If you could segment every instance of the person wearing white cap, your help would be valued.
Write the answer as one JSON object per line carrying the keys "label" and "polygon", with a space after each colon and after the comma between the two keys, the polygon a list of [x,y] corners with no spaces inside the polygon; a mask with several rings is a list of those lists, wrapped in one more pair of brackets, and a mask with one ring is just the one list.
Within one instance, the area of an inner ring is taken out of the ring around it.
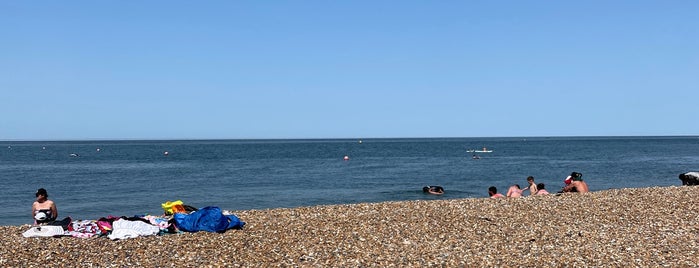
{"label": "person wearing white cap", "polygon": [[35,225],[46,223],[53,221],[58,217],[58,212],[56,206],[54,202],[48,199],[48,196],[47,192],[44,188],[40,188],[36,193],[36,200],[32,206],[32,215],[35,221],[34,222]]}

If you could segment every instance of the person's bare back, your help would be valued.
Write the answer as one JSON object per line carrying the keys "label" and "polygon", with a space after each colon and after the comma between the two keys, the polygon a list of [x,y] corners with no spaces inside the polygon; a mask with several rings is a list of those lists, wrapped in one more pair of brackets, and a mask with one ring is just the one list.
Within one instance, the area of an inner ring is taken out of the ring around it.
{"label": "person's bare back", "polygon": [[582,180],[573,180],[569,186],[564,187],[563,191],[566,192],[572,192],[585,193],[589,192],[589,189],[587,184]]}
{"label": "person's bare back", "polygon": [[578,193],[585,193],[589,192],[589,190],[588,186],[585,181],[579,180],[581,181],[575,181],[572,183],[576,189]]}
{"label": "person's bare back", "polygon": [[520,185],[512,185],[508,190],[507,197],[522,197],[522,191],[519,186]]}

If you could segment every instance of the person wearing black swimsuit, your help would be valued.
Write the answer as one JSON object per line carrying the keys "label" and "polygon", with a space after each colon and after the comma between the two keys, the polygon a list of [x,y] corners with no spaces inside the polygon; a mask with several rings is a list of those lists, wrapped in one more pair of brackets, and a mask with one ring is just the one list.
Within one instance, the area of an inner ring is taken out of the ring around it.
{"label": "person wearing black swimsuit", "polygon": [[32,206],[32,215],[34,219],[34,223],[35,225],[47,223],[55,220],[58,216],[58,212],[55,203],[51,200],[49,200],[47,192],[44,188],[40,188],[36,193],[36,199]]}

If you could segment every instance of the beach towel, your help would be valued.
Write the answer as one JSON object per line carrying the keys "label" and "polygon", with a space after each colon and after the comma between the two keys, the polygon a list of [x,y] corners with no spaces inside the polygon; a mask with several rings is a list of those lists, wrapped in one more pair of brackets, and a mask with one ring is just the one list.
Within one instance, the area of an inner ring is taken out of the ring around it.
{"label": "beach towel", "polygon": [[158,234],[160,230],[158,226],[151,225],[142,221],[131,221],[123,219],[120,219],[113,222],[112,227],[112,233],[108,237],[113,240],[120,239],[125,239],[137,237],[142,236],[147,236],[154,235]]}
{"label": "beach towel", "polygon": [[178,213],[174,214],[173,218],[177,227],[182,231],[191,232],[203,231],[214,232],[224,232],[229,229],[242,229],[245,223],[239,220],[238,216],[232,215],[224,215],[219,207],[209,206],[200,209],[190,214]]}
{"label": "beach towel", "polygon": [[62,227],[60,226],[34,226],[22,234],[24,238],[33,237],[49,237],[60,236],[64,235],[64,231]]}
{"label": "beach towel", "polygon": [[83,238],[89,238],[101,235],[102,233],[96,221],[88,220],[76,220],[71,223],[69,230],[66,234],[74,237]]}

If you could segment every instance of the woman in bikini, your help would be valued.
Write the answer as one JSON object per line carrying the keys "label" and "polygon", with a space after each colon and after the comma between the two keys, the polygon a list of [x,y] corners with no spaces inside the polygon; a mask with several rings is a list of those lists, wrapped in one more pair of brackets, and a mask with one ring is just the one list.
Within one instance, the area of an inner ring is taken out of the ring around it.
{"label": "woman in bikini", "polygon": [[54,202],[48,199],[48,195],[46,190],[44,188],[40,188],[36,193],[36,200],[32,206],[32,215],[35,220],[34,224],[36,225],[50,222],[55,220],[58,216],[58,212],[56,206]]}

